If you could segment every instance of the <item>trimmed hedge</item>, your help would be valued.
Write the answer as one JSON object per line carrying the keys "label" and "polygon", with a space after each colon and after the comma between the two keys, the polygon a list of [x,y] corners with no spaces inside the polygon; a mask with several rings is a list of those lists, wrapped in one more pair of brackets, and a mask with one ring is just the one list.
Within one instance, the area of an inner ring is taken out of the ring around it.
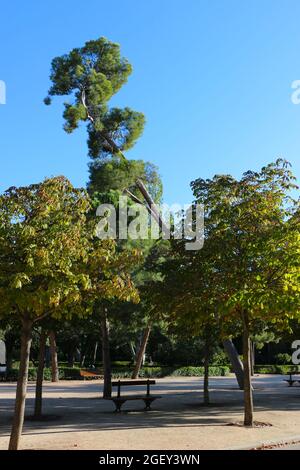
{"label": "trimmed hedge", "polygon": [[277,374],[286,375],[290,373],[292,371],[300,372],[300,366],[295,365],[291,364],[292,365],[258,365],[254,367],[254,372],[260,374]]}
{"label": "trimmed hedge", "polygon": [[[141,369],[139,376],[142,378],[155,378],[171,376],[176,377],[185,377],[189,376],[202,377],[204,374],[204,366],[171,367],[167,366],[146,366]],[[277,374],[286,375],[293,371],[300,372],[300,366],[292,365],[258,365],[253,368],[256,374]],[[82,380],[79,367],[67,367],[63,365],[59,367],[59,378],[63,380]],[[113,367],[112,376],[114,379],[123,378],[130,378],[134,369],[122,366],[117,367]],[[225,376],[229,375],[230,369],[228,366],[210,366],[209,370],[210,376]],[[16,381],[18,377],[18,369],[14,367],[7,374],[6,381]],[[36,368],[30,366],[27,380],[32,381],[36,381]],[[44,381],[51,381],[51,368],[44,368]]]}
{"label": "trimmed hedge", "polygon": [[[80,376],[80,368],[75,368],[59,367],[59,379],[70,380],[79,380],[83,377]],[[11,381],[16,381],[18,377],[18,368],[12,368],[7,372],[6,380]],[[37,369],[31,366],[28,371],[28,381],[35,381],[36,377]],[[49,381],[51,380],[51,368],[44,368],[44,380]]]}
{"label": "trimmed hedge", "polygon": [[[199,366],[199,367],[192,366],[186,367],[175,368],[164,366],[166,367],[143,367],[140,371],[139,377],[152,378],[156,378],[170,376],[204,376],[204,367]],[[210,366],[209,371],[211,376],[225,376],[229,374],[229,367],[225,366]],[[114,370],[112,374],[113,378],[127,378],[131,377],[132,370],[118,370],[120,371]]]}

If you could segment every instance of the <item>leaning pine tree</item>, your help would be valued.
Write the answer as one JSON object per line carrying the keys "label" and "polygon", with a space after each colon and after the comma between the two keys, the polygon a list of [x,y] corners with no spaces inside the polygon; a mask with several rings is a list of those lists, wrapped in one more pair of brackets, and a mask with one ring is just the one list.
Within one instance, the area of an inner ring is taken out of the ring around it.
{"label": "leaning pine tree", "polygon": [[[92,159],[91,170],[91,178],[89,189],[93,191],[95,187],[95,169],[108,159],[119,159],[124,166],[128,165],[128,173],[130,173],[129,163],[124,155],[124,151],[131,149],[144,130],[145,119],[144,115],[127,107],[122,109],[117,107],[109,107],[109,101],[127,81],[133,69],[127,59],[121,56],[119,45],[103,37],[86,42],[83,47],[73,49],[67,54],[53,58],[50,76],[52,84],[44,103],[49,105],[53,96],[67,96],[70,100],[65,103],[63,116],[65,120],[64,128],[66,132],[71,133],[83,122],[87,124],[89,155]],[[160,226],[162,230],[168,232],[150,191],[145,186],[142,175],[137,175],[134,184],[142,198],[149,213]],[[236,352],[231,341],[227,340],[225,345],[228,352],[240,386],[242,388],[242,368]],[[141,203],[141,199],[127,187],[127,192],[134,201]]]}

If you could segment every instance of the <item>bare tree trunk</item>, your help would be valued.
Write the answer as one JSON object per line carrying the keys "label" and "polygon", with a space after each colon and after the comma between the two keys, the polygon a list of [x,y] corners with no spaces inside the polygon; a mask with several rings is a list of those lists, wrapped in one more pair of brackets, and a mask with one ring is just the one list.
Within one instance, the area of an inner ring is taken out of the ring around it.
{"label": "bare tree trunk", "polygon": [[147,189],[143,183],[139,178],[136,182],[136,185],[140,191],[146,201],[147,205],[146,207],[151,216],[156,220],[161,229],[163,234],[168,238],[169,234],[169,229],[164,222],[162,218],[158,208]]}
{"label": "bare tree trunk", "polygon": [[247,312],[243,312],[243,353],[244,375],[244,426],[253,426],[253,398],[251,378],[251,350],[249,330],[249,324]]}
{"label": "bare tree trunk", "polygon": [[132,357],[132,361],[135,362],[136,358],[137,355],[135,346],[132,340],[131,342],[130,340],[129,345]]}
{"label": "bare tree trunk", "polygon": [[205,347],[204,366],[204,382],[203,387],[204,399],[204,403],[205,405],[209,405],[210,401],[209,392],[209,364],[210,354],[208,345],[206,343]]}
{"label": "bare tree trunk", "polygon": [[136,362],[134,370],[132,374],[132,379],[137,379],[143,362],[143,358],[146,350],[147,345],[151,330],[151,326],[147,326],[147,327],[144,332],[141,344],[138,353],[136,357]]}
{"label": "bare tree trunk", "polygon": [[111,376],[111,360],[110,355],[109,332],[109,323],[107,315],[107,310],[108,309],[104,308],[102,316],[101,324],[102,336],[102,356],[104,376],[103,394],[103,398],[110,398],[112,393]]}
{"label": "bare tree trunk", "polygon": [[12,350],[8,349],[6,351],[6,369],[7,373],[11,370],[12,366],[13,360]]}
{"label": "bare tree trunk", "polygon": [[22,433],[24,419],[26,395],[27,391],[28,373],[30,352],[31,342],[32,322],[29,318],[23,317],[22,321],[21,340],[21,344],[20,363],[16,394],[15,406],[13,422],[9,444],[9,450],[18,450],[20,438]]}
{"label": "bare tree trunk", "polygon": [[69,351],[68,356],[68,366],[73,368],[74,366],[74,351],[72,348],[72,351]]}
{"label": "bare tree trunk", "polygon": [[98,346],[98,340],[95,344],[93,358],[93,365],[97,364],[96,363],[96,361]]}
{"label": "bare tree trunk", "polygon": [[43,329],[40,336],[40,345],[39,352],[38,365],[36,383],[35,397],[34,414],[34,418],[40,418],[42,415],[42,396],[43,376],[44,372],[45,352],[46,341],[47,335]]}
{"label": "bare tree trunk", "polygon": [[254,375],[255,356],[255,347],[254,342],[250,340],[250,357],[251,373],[252,378]]}
{"label": "bare tree trunk", "polygon": [[58,382],[59,380],[58,362],[57,355],[57,348],[56,343],[55,334],[53,330],[52,329],[49,333],[50,344],[51,358],[51,378],[52,382]]}
{"label": "bare tree trunk", "polygon": [[232,368],[236,376],[236,377],[240,390],[243,390],[244,386],[244,374],[243,365],[240,359],[232,340],[228,339],[227,339],[223,341],[223,345],[226,352],[230,360]]}
{"label": "bare tree trunk", "polygon": [[86,356],[84,353],[81,358],[80,365],[80,367],[84,367]]}

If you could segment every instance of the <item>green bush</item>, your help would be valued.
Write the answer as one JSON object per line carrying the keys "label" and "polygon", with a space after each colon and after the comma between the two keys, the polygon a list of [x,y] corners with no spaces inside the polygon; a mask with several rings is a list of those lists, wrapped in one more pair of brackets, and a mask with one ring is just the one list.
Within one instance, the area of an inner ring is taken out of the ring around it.
{"label": "green bush", "polygon": [[[70,380],[76,380],[81,379],[80,372],[80,368],[75,368],[59,367],[59,379]],[[8,371],[7,376],[7,381],[16,381],[18,377],[18,369],[14,367]],[[31,366],[28,371],[28,381],[35,381],[36,379],[37,369]],[[51,368],[44,368],[44,381],[51,381]]]}
{"label": "green bush", "polygon": [[285,365],[291,363],[292,359],[291,355],[287,353],[279,353],[273,358],[275,359],[275,363],[279,365]]}
{"label": "green bush", "polygon": [[[143,367],[140,371],[139,376],[143,378],[156,378],[170,376],[204,376],[204,367],[189,366],[176,368],[172,367],[164,366],[166,367]],[[225,376],[229,374],[229,367],[225,366],[212,366],[208,369],[211,376]],[[133,370],[114,370],[112,374],[113,378],[130,378]]]}
{"label": "green bush", "polygon": [[[163,367],[154,367],[143,367],[140,372],[139,376],[143,378],[156,378],[170,376],[204,376],[204,367],[189,366],[176,368],[167,366]],[[80,368],[75,368],[59,367],[59,378],[65,380],[81,380],[83,379],[80,374]],[[113,378],[130,378],[132,374],[133,369],[120,367],[118,368],[113,368],[112,375]],[[225,366],[210,366],[209,371],[211,376],[225,376],[229,374],[229,367]],[[7,381],[16,381],[18,377],[18,369],[12,368],[7,375]],[[28,381],[36,381],[36,368],[29,368],[28,377]],[[48,368],[44,368],[44,381],[51,381],[51,370]]]}
{"label": "green bush", "polygon": [[260,374],[279,374],[286,375],[290,373],[292,371],[300,372],[300,366],[296,366],[296,365],[291,364],[289,365],[259,365],[254,367],[254,372]]}
{"label": "green bush", "polygon": [[229,364],[229,359],[225,351],[219,348],[213,355],[210,362],[214,366],[228,366]]}

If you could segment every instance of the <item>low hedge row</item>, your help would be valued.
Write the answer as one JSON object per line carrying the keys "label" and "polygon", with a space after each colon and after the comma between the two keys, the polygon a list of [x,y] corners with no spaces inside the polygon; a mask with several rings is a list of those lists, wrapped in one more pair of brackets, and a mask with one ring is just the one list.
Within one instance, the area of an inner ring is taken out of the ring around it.
{"label": "low hedge row", "polygon": [[286,375],[290,373],[291,371],[300,372],[300,366],[294,365],[290,364],[292,365],[258,365],[254,367],[254,372],[260,374],[279,374]]}
{"label": "low hedge row", "polygon": [[[156,378],[170,376],[204,376],[204,367],[200,366],[198,367],[194,366],[174,368],[165,366],[166,367],[143,367],[140,371],[139,377],[152,378]],[[211,366],[209,369],[210,376],[225,376],[229,374],[229,367],[225,366]],[[132,370],[126,370],[113,370],[112,374],[113,378],[127,378],[131,377]]]}
{"label": "low hedge row", "polygon": [[[163,366],[162,367],[155,366],[151,367],[143,367],[140,372],[140,377],[148,378],[156,378],[170,376],[176,377],[177,376],[198,376],[200,377],[204,375],[204,367],[202,366],[173,367]],[[290,373],[290,371],[296,371],[300,373],[300,366],[292,365],[257,365],[254,369],[255,373],[260,374],[279,374],[286,375]],[[64,366],[59,368],[59,378],[63,380],[82,380],[79,367],[69,367]],[[132,368],[117,367],[113,367],[112,378],[130,378],[132,374]],[[231,369],[227,366],[211,366],[209,369],[210,376],[227,376]],[[12,368],[7,374],[7,381],[16,381],[18,376],[18,368]],[[30,366],[27,380],[32,381],[36,381],[36,368]],[[48,381],[51,380],[51,370],[48,368],[44,368],[44,380]]]}
{"label": "low hedge row", "polygon": [[[204,376],[204,367],[187,367],[173,368],[175,367],[143,367],[140,372],[140,377],[150,378],[154,378],[170,376]],[[81,380],[82,378],[80,374],[80,368],[76,367],[72,368],[63,367],[59,367],[59,378],[66,380]],[[229,374],[229,367],[225,366],[211,366],[209,370],[211,376],[225,376]],[[132,369],[117,368],[113,368],[112,377],[115,378],[130,378],[132,374]],[[7,374],[7,381],[16,381],[18,376],[18,369],[12,368]],[[29,368],[28,379],[30,381],[36,381],[36,368]],[[45,367],[44,372],[44,380],[51,380],[51,370]]]}
{"label": "low hedge row", "polygon": [[[80,368],[75,368],[59,367],[59,378],[66,380],[79,380],[83,377],[80,376]],[[6,377],[8,381],[16,381],[18,377],[18,368],[11,368],[7,373]],[[28,371],[28,381],[35,381],[36,379],[37,369],[31,366]],[[51,380],[51,368],[44,368],[44,380],[49,381]]]}

